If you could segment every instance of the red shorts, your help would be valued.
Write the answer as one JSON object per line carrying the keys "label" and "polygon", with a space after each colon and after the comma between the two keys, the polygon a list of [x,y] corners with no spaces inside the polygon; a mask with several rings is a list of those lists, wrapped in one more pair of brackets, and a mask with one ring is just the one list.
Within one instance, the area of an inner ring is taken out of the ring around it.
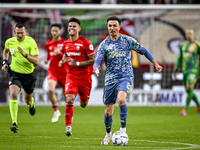
{"label": "red shorts", "polygon": [[47,74],[48,76],[48,80],[52,80],[51,79],[57,82],[61,88],[64,88],[65,87],[66,75],[67,74],[60,74],[58,75],[57,73],[49,72],[49,70]]}
{"label": "red shorts", "polygon": [[92,88],[91,76],[83,78],[79,78],[72,75],[69,75],[69,73],[66,79],[65,90],[65,95],[70,94],[74,94],[76,97],[77,93],[78,93],[80,97],[80,100],[85,101],[89,99],[90,98],[91,86]]}

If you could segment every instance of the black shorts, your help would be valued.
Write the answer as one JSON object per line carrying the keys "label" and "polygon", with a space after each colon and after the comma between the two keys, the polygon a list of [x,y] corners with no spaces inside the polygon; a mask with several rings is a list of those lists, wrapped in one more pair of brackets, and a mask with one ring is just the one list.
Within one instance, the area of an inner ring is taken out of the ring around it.
{"label": "black shorts", "polygon": [[10,71],[9,86],[12,85],[17,85],[21,90],[21,86],[23,87],[24,91],[28,94],[32,94],[34,90],[35,84],[37,78],[36,77],[33,73],[29,74],[23,74],[17,73],[13,71]]}

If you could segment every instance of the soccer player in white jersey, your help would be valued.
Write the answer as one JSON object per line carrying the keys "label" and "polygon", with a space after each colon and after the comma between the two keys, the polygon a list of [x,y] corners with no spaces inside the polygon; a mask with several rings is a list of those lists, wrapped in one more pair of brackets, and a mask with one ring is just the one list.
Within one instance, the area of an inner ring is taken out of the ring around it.
{"label": "soccer player in white jersey", "polygon": [[155,68],[159,73],[162,71],[163,67],[159,65],[147,49],[142,46],[133,38],[119,33],[121,20],[117,16],[112,16],[107,19],[107,26],[109,35],[100,45],[98,49],[96,58],[95,62],[93,66],[94,70],[92,71],[99,77],[99,66],[104,56],[105,60],[106,68],[105,84],[103,97],[103,101],[105,105],[105,109],[104,120],[106,131],[106,135],[104,139],[100,145],[108,145],[111,139],[112,135],[111,129],[113,120],[112,115],[113,115],[115,102],[117,101],[119,105],[119,114],[121,125],[120,131],[126,132],[126,125],[128,112],[126,102],[126,98],[132,88],[133,78],[133,69],[131,63],[131,50],[133,50],[140,54],[145,56],[148,60],[154,64]]}

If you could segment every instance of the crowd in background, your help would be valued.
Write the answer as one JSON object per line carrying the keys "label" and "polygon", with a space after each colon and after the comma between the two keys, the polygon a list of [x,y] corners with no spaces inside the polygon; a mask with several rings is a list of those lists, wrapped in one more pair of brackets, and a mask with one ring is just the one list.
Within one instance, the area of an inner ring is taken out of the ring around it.
{"label": "crowd in background", "polygon": [[198,0],[1,0],[0,3],[70,3],[87,4],[200,4],[200,1]]}

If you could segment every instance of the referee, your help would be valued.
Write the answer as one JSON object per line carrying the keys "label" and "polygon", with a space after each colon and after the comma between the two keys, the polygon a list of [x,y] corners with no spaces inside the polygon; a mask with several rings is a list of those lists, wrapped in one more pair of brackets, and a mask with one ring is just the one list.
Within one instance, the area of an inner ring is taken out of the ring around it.
{"label": "referee", "polygon": [[[9,83],[10,97],[9,107],[12,121],[12,124],[10,128],[12,132],[16,133],[18,132],[17,119],[18,109],[18,105],[17,101],[18,95],[21,89],[22,86],[24,90],[24,95],[25,101],[29,108],[30,115],[34,115],[36,110],[34,104],[33,93],[35,85],[36,77],[33,73],[34,69],[34,65],[38,66],[39,62],[39,51],[36,43],[34,39],[28,36],[25,36],[27,32],[26,28],[25,27],[22,23],[17,23],[15,26],[14,34],[15,32],[16,37],[12,37],[6,40],[5,45],[5,47],[3,51],[3,57],[2,70],[7,71],[10,73]],[[9,53],[11,53],[12,59],[11,65],[9,67],[8,63]]]}

